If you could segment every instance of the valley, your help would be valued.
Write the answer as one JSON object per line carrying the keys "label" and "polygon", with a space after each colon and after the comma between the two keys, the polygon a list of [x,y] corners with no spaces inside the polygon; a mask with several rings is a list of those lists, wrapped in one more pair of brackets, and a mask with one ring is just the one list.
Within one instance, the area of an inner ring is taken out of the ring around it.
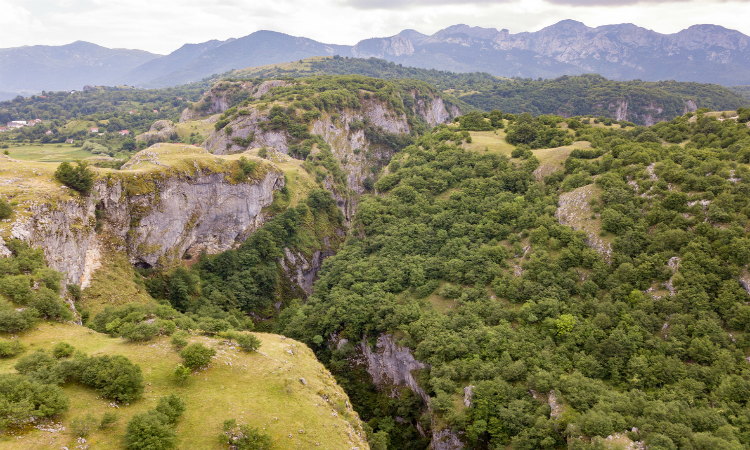
{"label": "valley", "polygon": [[[399,77],[400,67],[371,60],[318,58],[233,72],[188,102],[175,102],[168,114],[140,117],[131,148],[116,152],[117,166],[70,164],[79,181],[60,181],[60,162],[76,159],[75,147],[33,146],[24,130],[8,134],[8,154],[0,159],[0,195],[13,211],[0,223],[2,315],[18,317],[55,285],[65,301],[18,330],[5,318],[3,343],[21,342],[26,351],[0,360],[0,373],[13,373],[20,359],[64,341],[93,356],[122,354],[141,367],[145,386],[142,399],[115,408],[72,375],[59,383],[71,406],[45,422],[70,429],[76,417],[117,409],[122,416],[114,426],[93,430],[85,442],[93,448],[123,448],[127,420],[156,406],[157,399],[175,392],[185,403],[185,411],[172,427],[182,447],[217,448],[222,421],[233,418],[269,436],[273,448],[480,449],[712,448],[740,449],[750,445],[747,394],[750,390],[748,295],[750,168],[750,110],[724,90],[707,85],[666,83],[657,85],[667,116],[644,120],[649,93],[633,109],[639,115],[614,117],[609,108],[530,110],[501,102],[511,90],[534,106],[556,90],[598,96],[636,95],[644,85],[587,76],[537,82],[419,71],[412,80]],[[175,383],[172,372],[180,360],[169,336],[180,336],[218,350],[208,369],[193,370],[185,387]],[[3,443],[14,449],[83,445],[68,433],[23,429]],[[74,118],[83,130],[109,119]],[[240,351],[249,335],[261,341],[253,351]],[[717,103],[686,106],[697,94]],[[377,68],[378,78],[359,74]],[[479,96],[493,105],[470,103]],[[77,182],[91,181],[88,192]]]}

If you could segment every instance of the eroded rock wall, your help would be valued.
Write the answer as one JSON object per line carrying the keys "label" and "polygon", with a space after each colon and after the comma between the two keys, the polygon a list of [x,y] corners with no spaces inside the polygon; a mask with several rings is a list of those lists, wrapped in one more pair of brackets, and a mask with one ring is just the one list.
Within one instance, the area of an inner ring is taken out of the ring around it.
{"label": "eroded rock wall", "polygon": [[97,223],[95,210],[99,209],[104,226],[126,244],[124,249],[132,263],[146,266],[167,265],[180,258],[190,249],[197,251],[205,249],[209,253],[217,253],[230,248],[264,223],[262,209],[273,202],[273,191],[284,186],[283,174],[277,170],[269,170],[261,180],[242,183],[228,182],[224,173],[214,173],[191,177],[167,177],[157,183],[154,191],[138,195],[129,194],[124,180],[115,178],[98,180],[90,196],[64,202],[34,206],[28,218],[15,224],[11,232],[12,236],[42,249],[50,267],[65,274],[66,283],[83,284],[89,280],[97,262],[98,236],[95,229]]}

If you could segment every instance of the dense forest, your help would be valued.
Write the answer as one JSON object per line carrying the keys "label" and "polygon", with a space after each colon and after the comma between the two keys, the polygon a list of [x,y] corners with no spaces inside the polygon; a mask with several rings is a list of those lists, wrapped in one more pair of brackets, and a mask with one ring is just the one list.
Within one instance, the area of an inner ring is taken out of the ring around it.
{"label": "dense forest", "polygon": [[670,81],[648,82],[637,80],[624,82],[609,80],[599,75],[565,76],[554,79],[502,79],[486,73],[460,73],[408,67],[374,58],[364,59],[334,56],[330,58],[306,60],[310,67],[295,67],[287,69],[279,66],[270,68],[246,69],[238,72],[244,75],[264,78],[279,77],[300,77],[324,74],[357,74],[386,79],[409,78],[425,81],[445,92],[460,96],[459,100],[473,107],[484,111],[499,110],[516,114],[529,111],[532,115],[555,114],[567,116],[590,115],[615,118],[619,103],[627,103],[628,120],[641,124],[647,123],[645,116],[650,115],[656,120],[669,120],[686,112],[686,101],[693,101],[698,108],[705,107],[714,110],[731,110],[750,104],[747,98],[718,85]]}
{"label": "dense forest", "polygon": [[[612,129],[567,121],[569,138],[591,143],[591,150],[575,150],[560,169],[538,182],[533,172],[540,164],[527,144],[519,144],[511,159],[495,153],[466,151],[461,145],[477,121],[467,120],[455,127],[440,126],[399,152],[374,187],[380,194],[362,198],[351,232],[339,253],[326,261],[312,296],[303,306],[292,300],[272,323],[276,330],[308,343],[335,374],[370,427],[373,448],[426,448],[428,441],[417,432],[439,424],[463,432],[469,448],[599,448],[577,436],[604,437],[620,432],[655,449],[746,448],[750,443],[750,371],[744,358],[750,348],[750,299],[739,278],[750,261],[750,240],[747,235],[750,198],[750,132],[746,124],[750,111],[739,110],[739,121],[690,114],[650,128]],[[280,222],[290,224],[291,234],[276,222],[252,245],[260,249],[205,258],[194,270],[196,283],[220,287],[206,290],[216,299],[201,297],[204,304],[267,308],[280,288],[243,286],[242,279],[273,279],[279,250],[291,242],[298,212],[288,212]],[[361,366],[353,365],[357,349],[351,344],[337,345],[333,337],[354,342],[390,333],[431,368],[419,374],[421,384],[430,396],[433,421],[421,399],[406,389],[393,398],[374,390]],[[590,185],[601,194],[586,199],[612,248],[601,254],[590,247],[585,233],[560,224],[555,216],[560,196]],[[528,137],[555,136],[557,119],[496,113],[494,122],[510,134],[522,127]],[[471,407],[463,407],[464,387],[471,386]]]}

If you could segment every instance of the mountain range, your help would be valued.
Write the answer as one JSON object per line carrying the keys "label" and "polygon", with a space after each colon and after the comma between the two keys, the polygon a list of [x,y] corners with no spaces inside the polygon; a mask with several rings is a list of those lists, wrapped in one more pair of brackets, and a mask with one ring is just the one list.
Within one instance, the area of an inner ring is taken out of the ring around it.
{"label": "mountain range", "polygon": [[205,77],[234,69],[293,61],[313,56],[336,55],[363,58],[376,57],[408,66],[462,72],[486,72],[499,77],[548,78],[586,73],[597,73],[614,80],[640,79],[646,81],[670,80],[714,83],[728,86],[750,84],[750,36],[716,25],[695,25],[674,34],[662,34],[631,24],[608,25],[592,28],[573,20],[565,20],[536,32],[511,33],[507,30],[454,25],[429,36],[414,30],[405,30],[395,36],[366,39],[353,46],[326,44],[311,39],[270,31],[258,31],[241,38],[185,45],[168,55],[162,56],[139,50],[111,49],[80,41],[64,46],[34,46],[0,49],[0,89],[6,97],[15,93],[30,93],[45,90],[81,89],[83,85],[128,85],[151,88],[172,86],[200,80]]}

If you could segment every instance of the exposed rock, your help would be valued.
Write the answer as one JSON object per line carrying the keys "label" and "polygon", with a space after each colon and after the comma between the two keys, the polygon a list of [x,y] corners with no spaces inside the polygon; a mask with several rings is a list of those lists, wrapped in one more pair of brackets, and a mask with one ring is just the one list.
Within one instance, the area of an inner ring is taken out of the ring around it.
{"label": "exposed rock", "polygon": [[384,334],[378,337],[374,352],[365,340],[359,345],[365,360],[367,372],[371,375],[374,384],[378,386],[395,385],[406,385],[429,405],[429,397],[418,384],[411,373],[414,370],[425,369],[427,365],[415,359],[409,348],[397,346],[392,335]]}
{"label": "exposed rock", "polygon": [[407,38],[401,35],[397,35],[389,38],[374,38],[361,41],[352,48],[352,54],[358,58],[383,58],[387,56],[400,56],[411,55],[415,52],[412,42]]}
{"label": "exposed rock", "polygon": [[750,273],[746,267],[740,274],[739,277],[739,281],[740,283],[746,291],[750,294]]}
{"label": "exposed rock", "polygon": [[331,249],[322,252],[319,250],[314,251],[312,257],[308,259],[298,251],[293,252],[288,248],[284,248],[285,256],[280,261],[280,263],[290,281],[292,281],[304,291],[304,296],[307,297],[311,295],[314,281],[317,279],[317,274],[322,266],[323,260],[336,253]]}
{"label": "exposed rock", "polygon": [[148,132],[136,136],[136,141],[143,141],[151,144],[159,142],[167,142],[172,139],[173,135],[176,135],[176,129],[173,122],[169,120],[158,120],[153,124]]}
{"label": "exposed rock", "polygon": [[95,191],[101,202],[109,225],[113,231],[127,242],[129,255],[132,263],[152,266],[180,258],[189,249],[194,252],[199,248],[210,253],[217,253],[231,248],[237,241],[241,241],[265,222],[260,210],[273,202],[273,191],[284,186],[283,173],[273,170],[257,183],[228,183],[222,173],[207,174],[189,178],[174,177],[158,181],[156,191],[138,195],[128,195],[122,182],[96,184]]}
{"label": "exposed rock", "polygon": [[[273,191],[282,188],[285,180],[280,170],[271,167],[258,181],[230,182],[224,173],[196,172],[191,176],[166,172],[156,176],[147,172],[123,173],[118,177],[97,180],[90,195],[72,200],[38,204],[31,206],[27,217],[14,223],[11,230],[11,236],[41,248],[50,267],[65,274],[66,283],[87,286],[93,273],[102,263],[96,231],[95,209],[101,209],[105,226],[125,243],[125,250],[133,264],[146,266],[165,265],[180,259],[187,250],[204,249],[209,253],[216,253],[230,248],[265,222],[261,209],[273,202]],[[162,166],[153,150],[139,153],[134,160]],[[128,186],[139,181],[152,184],[152,189],[141,192],[130,192]],[[8,250],[3,244],[0,253]]]}
{"label": "exposed rock", "polygon": [[78,283],[83,275],[87,253],[95,235],[94,229],[95,223],[93,202],[86,200],[70,200],[53,205],[48,203],[36,205],[30,208],[31,215],[25,220],[14,223],[11,232],[12,237],[32,244],[41,248],[50,267],[65,274],[67,283]]}
{"label": "exposed rock", "polygon": [[450,429],[444,429],[440,430],[433,430],[431,443],[430,444],[430,450],[458,450],[463,449],[464,445],[455,433]]}
{"label": "exposed rock", "polygon": [[593,212],[589,203],[590,200],[595,197],[597,188],[594,184],[591,184],[560,195],[558,202],[559,207],[555,213],[555,216],[561,224],[570,226],[576,230],[582,230],[586,232],[588,244],[608,260],[611,255],[611,246],[600,237],[601,226],[600,222],[595,219],[591,219]]}
{"label": "exposed rock", "polygon": [[474,386],[469,385],[469,386],[464,387],[464,395],[463,402],[465,407],[467,408],[471,407],[472,403],[473,391]]}

